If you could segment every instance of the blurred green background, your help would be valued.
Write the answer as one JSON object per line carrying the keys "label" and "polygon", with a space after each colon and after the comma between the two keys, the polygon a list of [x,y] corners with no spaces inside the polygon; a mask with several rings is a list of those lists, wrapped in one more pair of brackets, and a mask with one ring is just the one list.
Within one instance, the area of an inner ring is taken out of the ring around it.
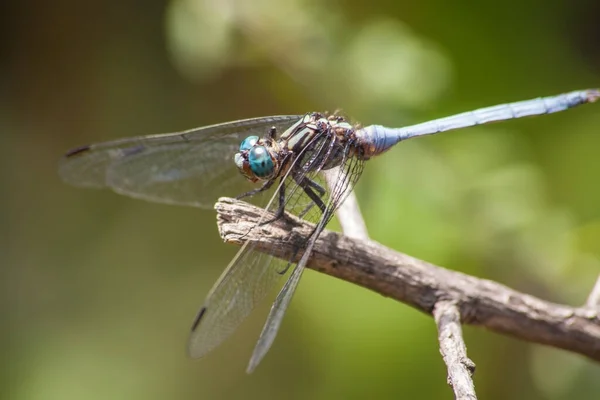
{"label": "blurred green background", "polygon": [[[0,7],[0,123],[2,243],[0,258],[3,281],[0,394],[7,399],[447,399],[452,398],[431,318],[377,294],[308,270],[271,351],[253,376],[243,373],[270,304],[257,311],[227,343],[204,359],[191,361],[184,354],[189,326],[205,295],[237,248],[220,242],[214,212],[145,203],[104,191],[81,190],[61,183],[56,172],[58,157],[73,146],[127,136],[173,131],[240,118],[341,109],[360,123],[399,126],[484,106],[600,85],[600,3],[594,0],[421,1],[211,0],[31,1],[5,0]],[[407,142],[368,164],[356,191],[372,238],[390,247],[446,267],[494,280],[545,299],[572,305],[582,305],[600,271],[600,103],[557,114],[459,131]],[[566,352],[527,344],[475,328],[465,327],[469,355],[477,365],[476,388],[481,399],[599,399],[600,365]]]}

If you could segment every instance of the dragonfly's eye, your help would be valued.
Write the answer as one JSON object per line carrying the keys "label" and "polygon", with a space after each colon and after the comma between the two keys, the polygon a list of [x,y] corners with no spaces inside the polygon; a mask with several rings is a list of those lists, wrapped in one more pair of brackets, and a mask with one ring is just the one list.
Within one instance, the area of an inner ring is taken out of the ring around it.
{"label": "dragonfly's eye", "polygon": [[249,150],[253,147],[255,146],[259,139],[259,137],[257,136],[250,136],[246,138],[245,138],[240,145],[240,151],[244,151]]}
{"label": "dragonfly's eye", "polygon": [[251,170],[257,177],[261,178],[265,178],[269,176],[273,173],[274,167],[273,161],[267,149],[263,146],[254,146],[248,153],[248,160]]}
{"label": "dragonfly's eye", "polygon": [[234,157],[234,161],[239,171],[243,175],[252,182],[256,182],[258,179],[251,170],[249,163],[246,157],[240,153],[236,153]]}

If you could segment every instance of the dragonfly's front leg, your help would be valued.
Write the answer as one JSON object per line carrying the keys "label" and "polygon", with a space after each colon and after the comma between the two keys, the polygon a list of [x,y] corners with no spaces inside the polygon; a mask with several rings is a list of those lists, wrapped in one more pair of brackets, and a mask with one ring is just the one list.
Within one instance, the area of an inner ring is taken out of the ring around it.
{"label": "dragonfly's front leg", "polygon": [[237,198],[235,199],[239,200],[244,198],[253,196],[259,193],[269,189],[273,184],[275,180],[276,179],[271,179],[269,180],[264,182],[261,187],[251,190],[235,197]]}
{"label": "dragonfly's front leg", "polygon": [[273,218],[272,218],[260,223],[260,225],[265,225],[275,221],[281,218],[285,215],[285,183],[282,177],[280,184],[278,192],[278,208]]}

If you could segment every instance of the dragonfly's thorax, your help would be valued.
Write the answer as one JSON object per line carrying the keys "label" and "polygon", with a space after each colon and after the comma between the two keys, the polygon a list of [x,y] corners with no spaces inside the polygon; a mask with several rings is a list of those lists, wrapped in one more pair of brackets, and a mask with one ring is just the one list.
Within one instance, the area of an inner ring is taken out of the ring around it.
{"label": "dragonfly's thorax", "polygon": [[307,171],[316,169],[325,170],[339,166],[343,161],[344,156],[354,156],[357,149],[354,145],[356,141],[354,127],[342,117],[335,114],[328,116],[318,113],[309,113],[285,131],[281,136],[279,140],[280,147],[285,149],[294,154],[297,161],[294,167],[303,169]]}
{"label": "dragonfly's thorax", "polygon": [[287,129],[276,139],[277,132],[273,129],[262,138],[255,136],[249,136],[240,145],[239,152],[235,154],[234,160],[240,172],[248,179],[253,182],[270,180],[279,176],[286,176],[291,168],[295,171],[309,172],[330,169],[341,165],[346,157],[363,157],[363,150],[355,133],[355,128],[342,117],[335,114],[327,116],[314,112],[305,115],[294,124]]}

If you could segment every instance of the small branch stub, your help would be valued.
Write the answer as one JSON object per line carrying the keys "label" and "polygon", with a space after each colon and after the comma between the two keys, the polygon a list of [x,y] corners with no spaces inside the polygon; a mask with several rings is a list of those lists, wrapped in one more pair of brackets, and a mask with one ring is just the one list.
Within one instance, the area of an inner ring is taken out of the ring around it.
{"label": "small branch stub", "polygon": [[600,276],[599,276],[587,300],[586,305],[589,308],[596,311],[600,312]]}
{"label": "small branch stub", "polygon": [[475,371],[475,365],[467,356],[466,346],[462,334],[460,315],[459,310],[454,302],[450,301],[440,301],[434,307],[433,314],[438,330],[438,337],[440,345],[440,351],[447,366],[448,372],[448,383],[452,388],[455,394],[456,400],[477,400],[472,377]]}

